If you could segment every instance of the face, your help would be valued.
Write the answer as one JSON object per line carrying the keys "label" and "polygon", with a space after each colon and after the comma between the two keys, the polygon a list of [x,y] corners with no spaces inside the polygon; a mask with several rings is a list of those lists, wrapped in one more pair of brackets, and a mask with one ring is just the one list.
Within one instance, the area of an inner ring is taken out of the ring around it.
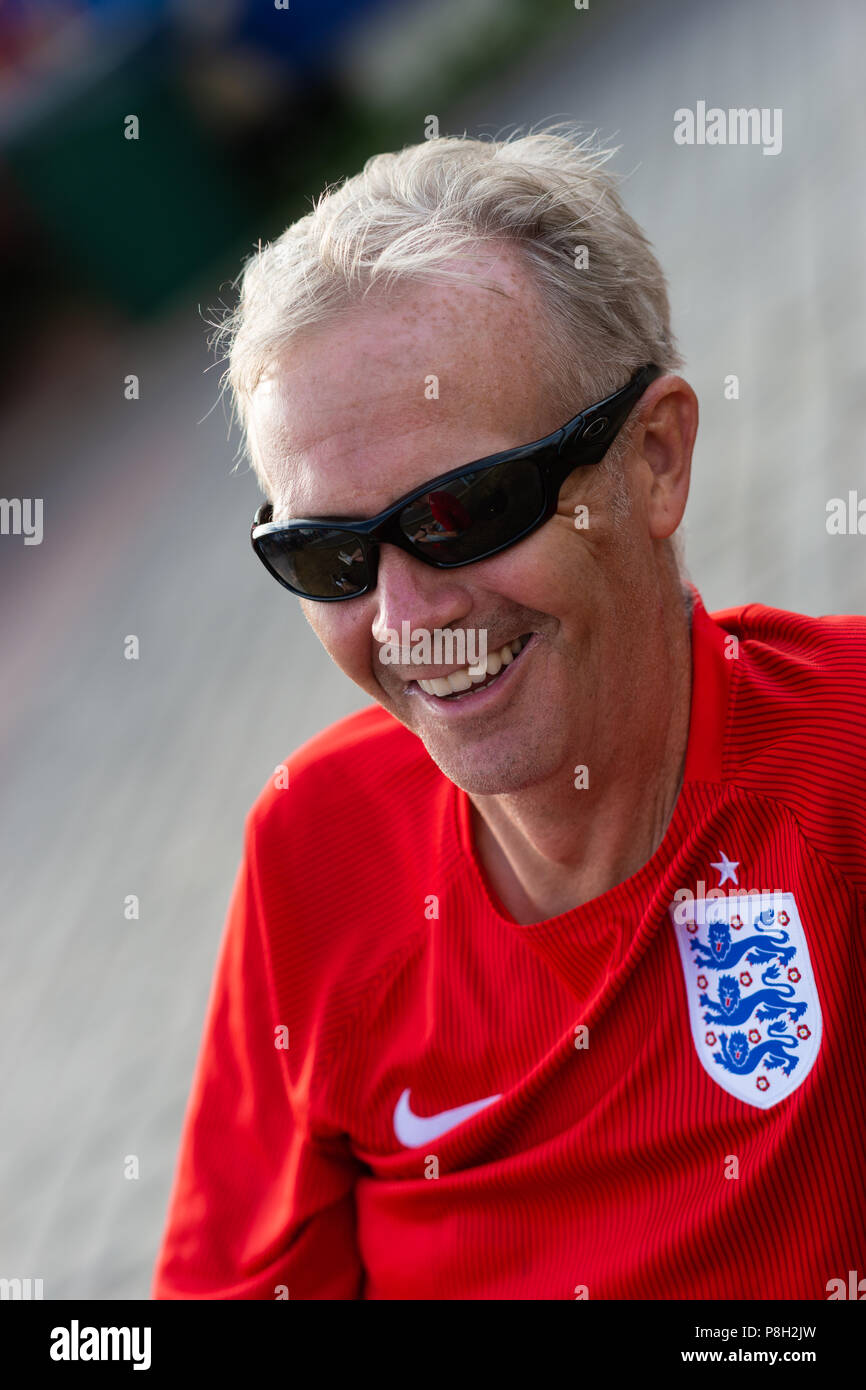
{"label": "face", "polygon": [[[661,536],[676,529],[678,504],[649,451],[630,465],[628,517],[612,506],[610,480],[598,467],[579,470],[563,486],[557,513],[533,534],[494,557],[450,571],[433,569],[389,544],[380,550],[377,588],[371,593],[336,604],[299,600],[313,630],[340,669],[419,737],[444,775],[468,792],[483,795],[515,792],[570,772],[599,738],[617,734],[617,713],[640,702],[639,650],[658,615]],[[540,438],[591,402],[577,401],[563,413],[552,405],[541,371],[543,315],[524,270],[507,250],[477,267],[505,293],[476,286],[429,285],[353,311],[351,316],[296,343],[280,358],[251,401],[250,431],[277,517],[370,517],[425,480],[475,459]],[[455,664],[384,664],[380,658],[391,633],[402,634],[404,622],[414,630],[485,631],[488,656],[510,648],[500,670],[469,690],[442,698],[417,684],[455,672]],[[578,503],[588,507],[586,527],[574,525]],[[650,387],[647,396],[674,379],[664,377]],[[438,378],[438,399],[430,388],[430,377]]]}

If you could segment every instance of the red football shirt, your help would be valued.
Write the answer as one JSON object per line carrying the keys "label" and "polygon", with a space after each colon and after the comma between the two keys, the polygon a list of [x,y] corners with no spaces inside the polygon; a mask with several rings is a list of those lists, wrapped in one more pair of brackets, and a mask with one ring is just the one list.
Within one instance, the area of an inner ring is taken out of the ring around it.
{"label": "red football shirt", "polygon": [[[545,922],[516,925],[487,884],[473,846],[469,799],[435,767],[419,739],[377,706],[338,722],[288,759],[289,787],[269,783],[247,817],[245,846],[218,961],[153,1288],[156,1298],[293,1299],[826,1299],[828,1280],[866,1272],[862,1155],[866,1128],[863,925],[866,920],[866,617],[806,617],[754,605],[709,616],[697,596],[692,621],[693,685],[685,780],[663,843],[640,871],[594,900]],[[765,900],[736,896],[752,888],[774,890],[773,907],[761,914]]]}

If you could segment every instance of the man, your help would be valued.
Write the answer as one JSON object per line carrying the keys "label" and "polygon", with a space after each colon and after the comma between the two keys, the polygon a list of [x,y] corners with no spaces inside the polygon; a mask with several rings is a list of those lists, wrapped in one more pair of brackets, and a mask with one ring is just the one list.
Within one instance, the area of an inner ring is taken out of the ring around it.
{"label": "man", "polygon": [[[251,261],[229,326],[230,382],[267,501],[251,532],[256,554],[294,595],[332,659],[376,704],[328,729],[290,757],[253,806],[209,1009],[153,1291],[161,1298],[825,1299],[833,1279],[866,1266],[857,1151],[863,1132],[862,927],[866,902],[866,618],[811,618],[754,605],[710,616],[683,574],[675,537],[686,503],[699,408],[673,344],[663,274],[602,167],[606,157],[554,130],[501,143],[448,138],[377,158]],[[484,639],[485,668],[431,658],[435,634]]]}

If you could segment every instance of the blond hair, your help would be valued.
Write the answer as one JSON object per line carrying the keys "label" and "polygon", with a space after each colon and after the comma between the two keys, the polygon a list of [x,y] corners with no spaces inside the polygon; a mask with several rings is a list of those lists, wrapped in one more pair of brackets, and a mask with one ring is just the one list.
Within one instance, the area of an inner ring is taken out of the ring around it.
{"label": "blond hair", "polygon": [[[250,437],[249,410],[252,393],[281,351],[301,334],[335,321],[371,293],[386,295],[417,281],[478,281],[478,275],[459,269],[459,258],[487,243],[509,242],[522,258],[546,312],[546,358],[540,365],[564,419],[624,385],[636,368],[653,361],[668,372],[683,366],[671,331],[666,279],[645,236],[619,200],[614,177],[603,167],[618,150],[595,148],[593,136],[581,138],[571,125],[559,123],[544,130],[499,140],[440,137],[369,159],[360,173],[323,192],[309,213],[251,256],[241,272],[238,303],[216,327],[214,346],[228,357],[222,387],[230,389],[245,451],[267,493],[268,485]],[[628,441],[623,433],[605,463],[619,459]]]}

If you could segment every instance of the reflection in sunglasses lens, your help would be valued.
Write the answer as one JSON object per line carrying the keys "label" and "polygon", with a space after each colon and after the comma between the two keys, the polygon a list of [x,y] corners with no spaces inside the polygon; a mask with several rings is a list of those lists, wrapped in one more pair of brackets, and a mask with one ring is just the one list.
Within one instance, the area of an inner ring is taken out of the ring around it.
{"label": "reflection in sunglasses lens", "polygon": [[478,473],[467,474],[450,481],[446,487],[427,494],[405,508],[400,516],[400,527],[406,537],[428,555],[445,564],[468,562],[502,546],[523,534],[542,513],[545,499],[543,485],[538,469],[530,462],[510,461]]}
{"label": "reflection in sunglasses lens", "polygon": [[305,528],[297,531],[266,537],[262,544],[267,561],[275,572],[295,589],[312,598],[328,598],[343,595],[349,596],[362,592],[367,584],[366,558],[360,542],[352,542],[345,532],[324,528]]}

